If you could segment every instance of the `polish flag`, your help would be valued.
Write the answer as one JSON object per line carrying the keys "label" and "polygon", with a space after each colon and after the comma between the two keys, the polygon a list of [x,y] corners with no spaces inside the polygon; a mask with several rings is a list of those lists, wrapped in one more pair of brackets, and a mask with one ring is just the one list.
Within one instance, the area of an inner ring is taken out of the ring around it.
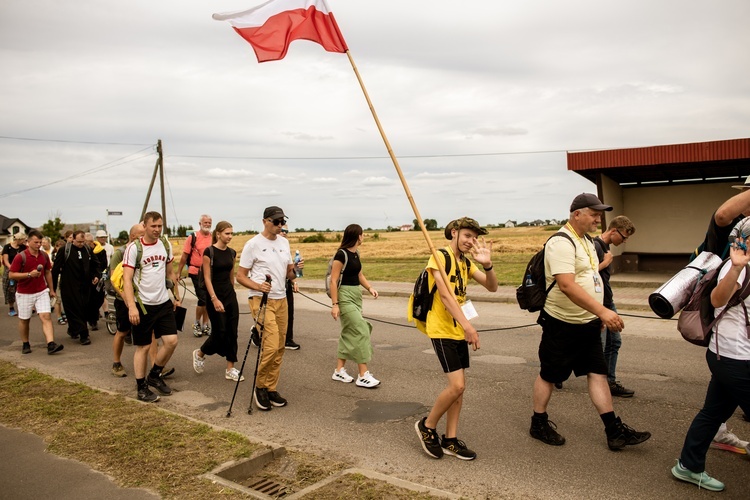
{"label": "polish flag", "polygon": [[299,39],[309,40],[321,44],[326,51],[345,53],[348,49],[331,12],[324,0],[270,0],[263,4],[245,11],[212,15],[214,19],[228,22],[240,36],[251,44],[259,62],[278,60],[285,58],[290,42]]}

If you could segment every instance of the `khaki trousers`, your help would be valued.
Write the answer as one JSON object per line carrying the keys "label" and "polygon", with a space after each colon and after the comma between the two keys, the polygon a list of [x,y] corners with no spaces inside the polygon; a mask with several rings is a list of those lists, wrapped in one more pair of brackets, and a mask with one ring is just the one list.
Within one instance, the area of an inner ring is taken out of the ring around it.
{"label": "khaki trousers", "polygon": [[[269,391],[276,391],[280,374],[280,370],[285,349],[285,339],[288,317],[288,307],[286,298],[280,299],[269,299],[266,306],[265,318],[261,317],[260,320],[263,325],[261,346],[262,350],[258,370],[256,388],[265,388]],[[250,297],[249,303],[254,317],[258,318],[261,297]]]}

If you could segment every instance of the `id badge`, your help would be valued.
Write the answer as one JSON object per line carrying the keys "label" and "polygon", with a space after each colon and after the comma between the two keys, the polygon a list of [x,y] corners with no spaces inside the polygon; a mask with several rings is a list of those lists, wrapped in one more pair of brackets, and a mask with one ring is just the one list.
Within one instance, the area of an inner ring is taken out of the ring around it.
{"label": "id badge", "polygon": [[593,279],[594,281],[594,288],[596,293],[600,293],[602,292],[602,288],[601,283],[598,276],[595,275]]}
{"label": "id badge", "polygon": [[478,314],[471,301],[472,300],[468,300],[463,304],[462,303],[461,308],[463,313],[467,320],[471,320],[479,316]]}

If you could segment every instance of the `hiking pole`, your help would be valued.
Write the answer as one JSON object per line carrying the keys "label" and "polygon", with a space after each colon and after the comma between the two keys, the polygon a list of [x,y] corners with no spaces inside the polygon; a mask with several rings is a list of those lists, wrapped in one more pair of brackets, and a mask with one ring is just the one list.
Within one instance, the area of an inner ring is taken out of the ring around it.
{"label": "hiking pole", "polygon": [[[252,340],[252,332],[257,330],[258,325],[261,324],[261,329],[262,331],[261,314],[263,315],[263,320],[265,320],[265,307],[267,302],[268,294],[264,292],[259,308],[258,315],[252,328],[251,329],[251,333],[236,383],[230,406],[225,417],[230,418],[233,405],[242,376]],[[270,276],[266,274],[266,280],[270,283]],[[257,375],[257,368],[258,360],[256,360],[256,377]],[[260,346],[258,357],[260,356]],[[253,386],[256,384],[254,379]],[[253,388],[253,395],[254,393],[254,386]],[[252,405],[252,398],[251,400],[251,407]]]}
{"label": "hiking pole", "polygon": [[[266,310],[267,307],[268,293],[264,293],[260,303],[258,316],[260,316],[261,307],[263,310],[263,321],[259,322],[260,328],[258,331],[260,340],[260,343],[258,347],[252,387],[252,393],[250,404],[248,408],[248,414],[252,414],[253,399],[255,396],[257,377],[259,367],[259,363],[263,349],[264,341],[264,330]],[[270,284],[271,282],[271,276],[266,273],[266,282]]]}

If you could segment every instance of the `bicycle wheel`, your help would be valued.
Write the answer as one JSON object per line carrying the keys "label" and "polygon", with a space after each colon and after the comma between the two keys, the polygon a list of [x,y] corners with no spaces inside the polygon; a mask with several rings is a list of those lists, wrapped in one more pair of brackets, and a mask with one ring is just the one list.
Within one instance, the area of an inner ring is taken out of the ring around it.
{"label": "bicycle wheel", "polygon": [[108,331],[111,335],[115,335],[116,331],[117,331],[116,324],[116,320],[115,313],[111,312],[108,312],[106,316],[106,326]]}

